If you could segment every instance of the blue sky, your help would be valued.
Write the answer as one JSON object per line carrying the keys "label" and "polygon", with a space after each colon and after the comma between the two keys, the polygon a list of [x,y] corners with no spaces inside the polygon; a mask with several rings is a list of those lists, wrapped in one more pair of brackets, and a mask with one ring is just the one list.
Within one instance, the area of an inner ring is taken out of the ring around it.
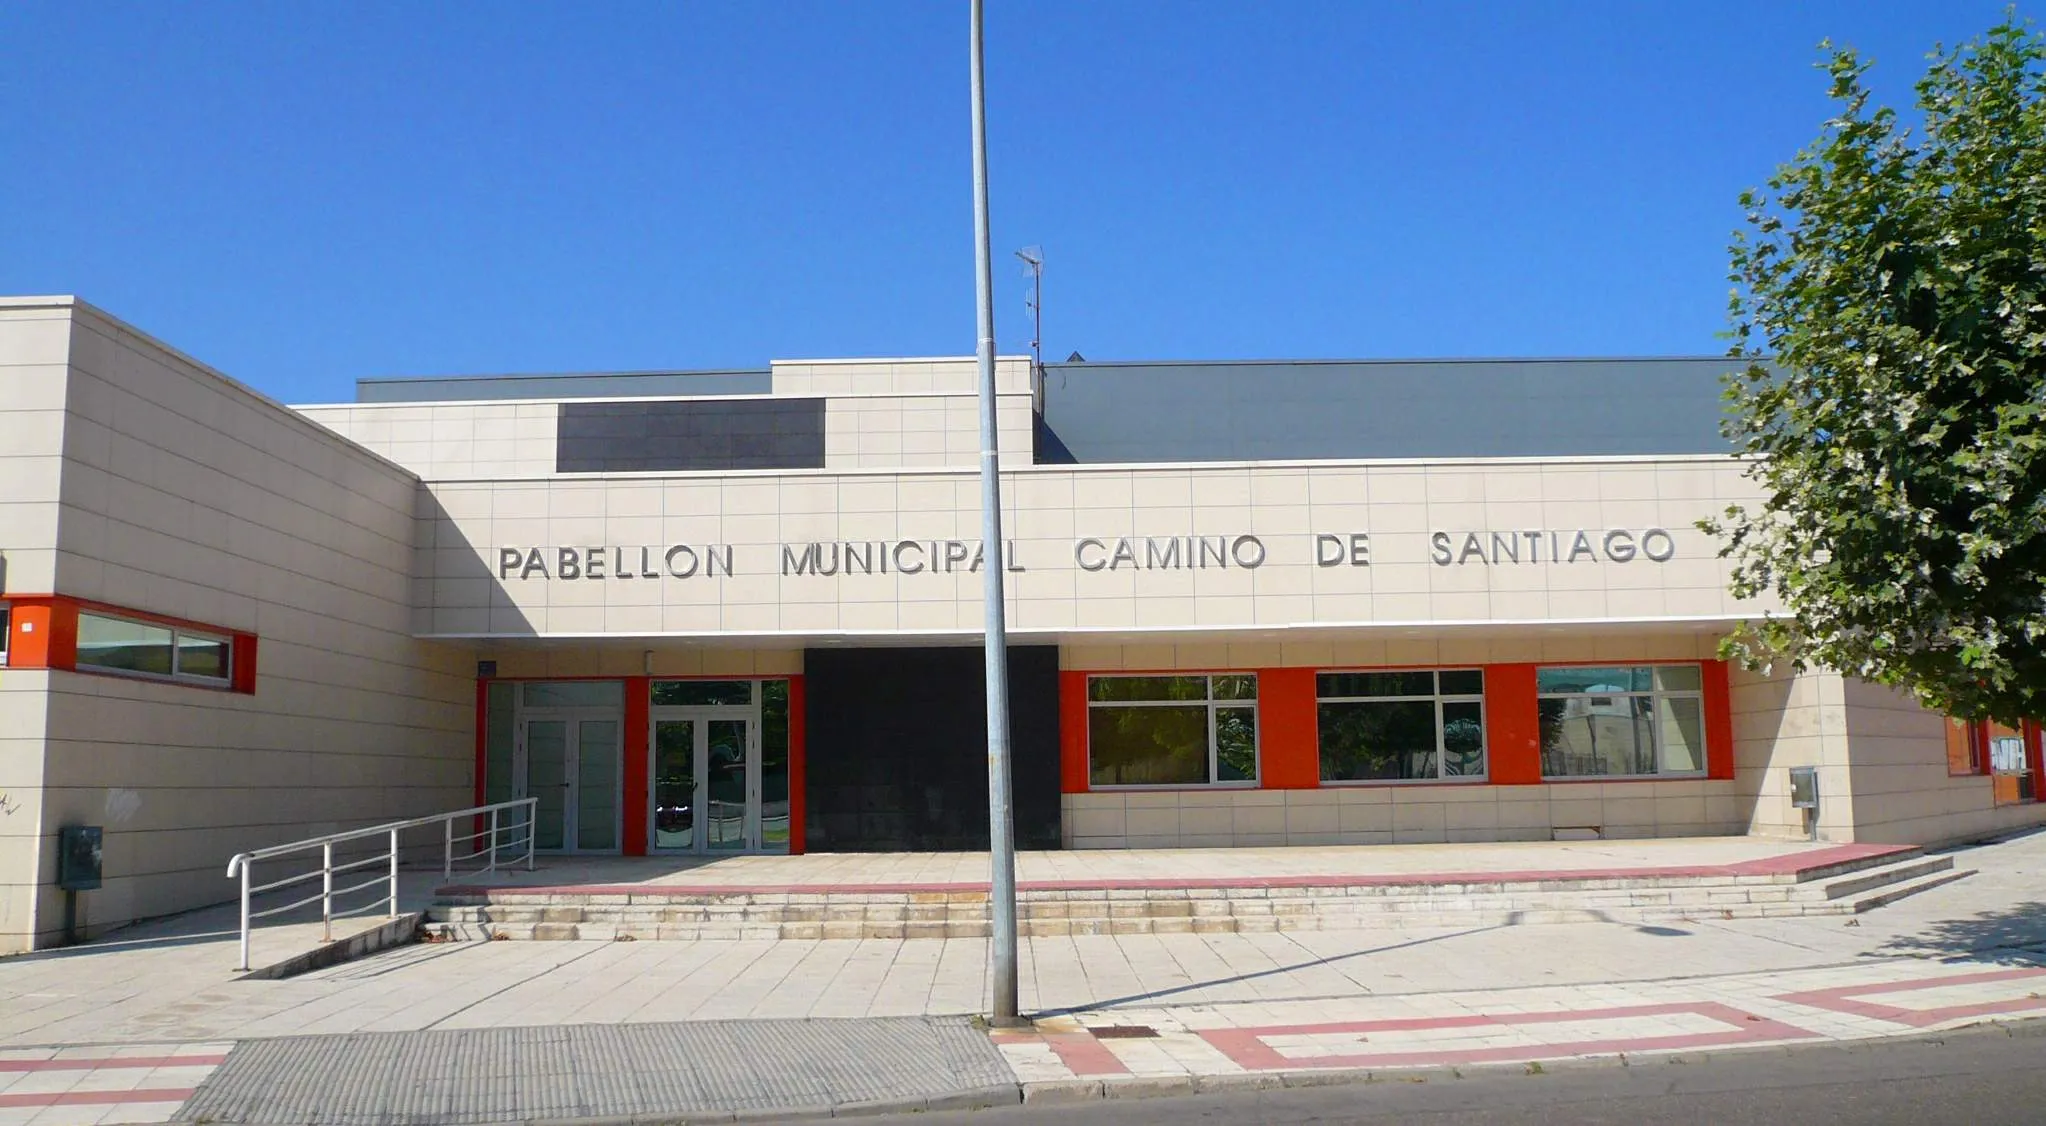
{"label": "blue sky", "polygon": [[[965,2],[118,4],[15,0],[0,11],[0,293],[75,293],[264,391],[291,402],[347,400],[356,376],[757,366],[777,357],[967,354],[975,347]],[[2002,2],[1457,3],[990,0],[987,29],[998,340],[1011,353],[1030,337],[1016,247],[1044,246],[1046,356],[1118,359],[1710,353],[1723,348],[1727,233],[1740,223],[1736,195],[1815,137],[1827,111],[1813,45],[1828,35],[1876,58],[1878,89],[1902,103],[1933,42],[1965,40],[1998,20]]]}

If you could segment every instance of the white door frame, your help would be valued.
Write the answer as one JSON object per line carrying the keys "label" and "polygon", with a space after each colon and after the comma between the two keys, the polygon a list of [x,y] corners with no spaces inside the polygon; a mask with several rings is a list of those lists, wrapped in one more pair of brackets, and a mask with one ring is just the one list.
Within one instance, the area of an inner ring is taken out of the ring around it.
{"label": "white door frame", "polygon": [[[761,725],[760,704],[746,705],[710,705],[658,706],[651,708],[646,749],[649,793],[646,831],[649,855],[729,855],[752,854],[761,852]],[[708,723],[721,720],[745,723],[747,780],[740,849],[710,850],[708,842]],[[653,787],[656,775],[657,731],[662,722],[689,721],[694,724],[692,735],[695,792],[690,799],[693,807],[691,843],[687,848],[659,848]]]}
{"label": "white door frame", "polygon": [[[521,707],[516,711],[514,757],[515,796],[522,798],[532,796],[529,770],[528,723],[557,721],[566,723],[564,762],[562,848],[542,851],[566,853],[615,854],[622,851],[623,778],[624,774],[623,717],[621,710],[601,707]],[[579,830],[581,726],[583,722],[611,722],[614,726],[614,742],[612,792],[615,807],[613,843],[607,848],[587,849],[579,847]]]}

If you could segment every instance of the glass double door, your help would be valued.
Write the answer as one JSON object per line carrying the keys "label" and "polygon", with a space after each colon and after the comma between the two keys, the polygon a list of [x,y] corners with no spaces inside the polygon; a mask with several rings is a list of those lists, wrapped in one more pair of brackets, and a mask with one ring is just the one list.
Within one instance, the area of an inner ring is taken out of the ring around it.
{"label": "glass double door", "polygon": [[538,850],[555,851],[616,852],[620,849],[621,721],[615,713],[584,714],[535,710],[524,715],[516,753],[523,761],[516,773],[523,782],[521,797],[536,797],[534,843]]}
{"label": "glass double door", "polygon": [[654,851],[668,853],[758,852],[762,850],[761,754],[756,723],[750,711],[735,713],[709,709],[685,712],[656,708],[651,726],[650,773],[651,789],[649,843]]}

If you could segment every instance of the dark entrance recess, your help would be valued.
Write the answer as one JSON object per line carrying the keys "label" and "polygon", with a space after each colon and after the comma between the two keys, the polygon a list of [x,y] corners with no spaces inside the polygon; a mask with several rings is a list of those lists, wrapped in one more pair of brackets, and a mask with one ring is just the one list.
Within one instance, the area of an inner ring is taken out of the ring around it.
{"label": "dark entrance recess", "polygon": [[[989,842],[986,760],[985,667],[980,648],[830,649],[806,650],[806,851],[986,850]],[[1055,850],[1060,844],[1059,708],[1057,647],[1035,646],[1009,649],[1012,744],[1012,796],[1017,847]]]}

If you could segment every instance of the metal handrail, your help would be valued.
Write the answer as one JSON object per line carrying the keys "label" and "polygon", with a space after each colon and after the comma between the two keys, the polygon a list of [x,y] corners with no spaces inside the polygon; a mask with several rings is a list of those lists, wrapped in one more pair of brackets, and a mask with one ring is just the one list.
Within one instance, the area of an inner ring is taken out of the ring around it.
{"label": "metal handrail", "polygon": [[[496,871],[501,852],[524,845],[523,857],[514,852],[509,862],[516,864],[522,858],[527,871],[533,871],[537,798],[530,797],[362,828],[236,854],[227,864],[227,878],[240,878],[239,971],[248,971],[252,921],[319,902],[321,909],[324,941],[332,941],[332,919],[365,913],[383,905],[389,918],[397,917],[400,835],[404,830],[439,823],[443,825],[443,880],[454,875],[455,844],[471,844],[466,860],[487,854],[485,865],[470,875]],[[251,884],[254,862],[316,850],[320,850],[320,868],[259,885]],[[316,879],[321,880],[320,892],[288,904],[252,913],[252,896]],[[334,845],[380,836],[387,837],[386,851],[337,865],[334,860]],[[333,899],[381,885],[386,885],[386,895],[363,905],[336,912]],[[338,889],[334,885],[334,875],[387,862],[387,871],[363,882]],[[490,828],[455,837],[455,819],[488,816]],[[523,809],[523,816],[505,826],[502,815],[507,809]],[[488,837],[488,849],[473,843]],[[508,842],[502,835],[508,830],[514,834]]]}

